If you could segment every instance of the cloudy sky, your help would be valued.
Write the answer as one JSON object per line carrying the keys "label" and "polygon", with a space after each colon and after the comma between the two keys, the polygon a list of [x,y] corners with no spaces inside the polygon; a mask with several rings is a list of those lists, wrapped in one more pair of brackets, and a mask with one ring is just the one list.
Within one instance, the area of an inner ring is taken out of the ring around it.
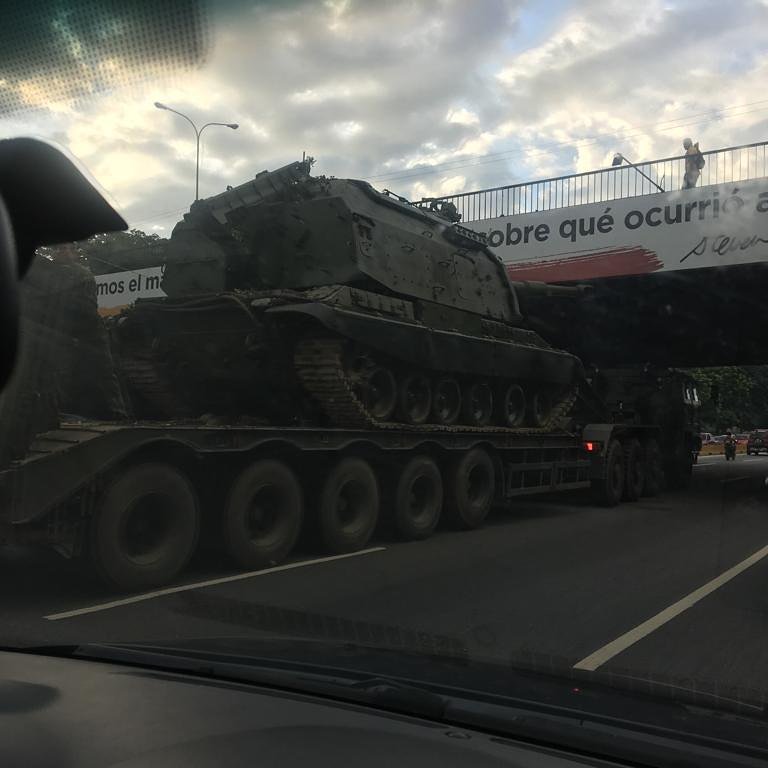
{"label": "cloudy sky", "polygon": [[[201,196],[216,193],[259,172],[300,158],[303,150],[317,158],[315,173],[363,178],[413,199],[604,167],[617,150],[636,161],[680,154],[682,138],[690,135],[707,149],[768,139],[768,0],[722,2],[662,0],[387,0],[339,0],[286,2],[234,2],[208,7],[209,49],[202,66],[94,91],[87,99],[58,90],[54,94],[21,79],[0,81],[22,108],[0,118],[0,135],[41,135],[69,149],[101,184],[133,227],[166,235],[191,202],[194,190],[194,133],[180,117],[153,108],[154,101],[165,102],[196,120],[238,122],[238,131],[212,126],[202,135]],[[67,41],[74,52],[80,42]]]}

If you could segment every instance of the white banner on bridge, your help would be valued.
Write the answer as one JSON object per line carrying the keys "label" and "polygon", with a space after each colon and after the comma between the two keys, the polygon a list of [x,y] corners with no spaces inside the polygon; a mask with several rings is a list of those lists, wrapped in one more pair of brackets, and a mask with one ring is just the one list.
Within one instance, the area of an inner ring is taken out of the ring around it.
{"label": "white banner on bridge", "polygon": [[497,218],[468,225],[487,234],[491,248],[505,263],[512,278],[522,280],[565,281],[768,261],[768,179],[763,179],[670,192]]}
{"label": "white banner on bridge", "polygon": [[95,276],[99,313],[103,315],[115,314],[135,301],[140,298],[154,298],[167,296],[161,288],[163,269],[162,265],[143,269],[105,274]]}

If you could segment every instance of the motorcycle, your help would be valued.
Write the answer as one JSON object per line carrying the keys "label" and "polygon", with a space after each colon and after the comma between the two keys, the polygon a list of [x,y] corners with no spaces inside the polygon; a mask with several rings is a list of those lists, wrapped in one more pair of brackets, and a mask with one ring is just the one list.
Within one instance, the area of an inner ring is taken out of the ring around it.
{"label": "motorcycle", "polygon": [[724,450],[726,461],[731,460],[735,460],[736,454],[736,442],[735,438],[727,438],[724,442]]}

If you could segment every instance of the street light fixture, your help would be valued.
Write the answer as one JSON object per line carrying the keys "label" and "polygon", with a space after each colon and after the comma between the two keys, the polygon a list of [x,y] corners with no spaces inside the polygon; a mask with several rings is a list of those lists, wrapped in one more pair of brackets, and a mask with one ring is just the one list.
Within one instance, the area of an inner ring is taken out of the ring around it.
{"label": "street light fixture", "polygon": [[621,166],[622,163],[625,162],[632,167],[642,176],[646,179],[661,192],[666,191],[657,182],[652,179],[637,166],[629,160],[621,153],[616,152],[611,163],[613,167]]}
{"label": "street light fixture", "polygon": [[195,132],[196,138],[196,162],[195,185],[195,201],[199,200],[199,169],[200,147],[200,137],[205,128],[212,126],[220,126],[227,127],[234,130],[240,126],[236,123],[209,122],[205,124],[199,129],[191,119],[186,115],[160,102],[155,102],[154,106],[159,109],[172,112],[184,118],[192,127]]}

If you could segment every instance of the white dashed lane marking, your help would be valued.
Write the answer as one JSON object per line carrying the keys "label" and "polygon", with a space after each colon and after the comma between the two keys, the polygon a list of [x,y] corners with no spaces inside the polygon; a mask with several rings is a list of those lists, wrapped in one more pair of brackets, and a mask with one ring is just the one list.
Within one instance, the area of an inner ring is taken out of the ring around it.
{"label": "white dashed lane marking", "polygon": [[686,596],[649,619],[600,648],[574,665],[575,669],[594,671],[617,655],[663,626],[768,555],[768,545],[767,545]]}
{"label": "white dashed lane marking", "polygon": [[247,579],[265,576],[278,572],[322,564],[384,551],[386,547],[373,547],[356,552],[290,563],[261,570],[242,573],[149,592],[95,605],[48,615],[43,618],[52,621],[56,621],[98,612],[183,592]]}

